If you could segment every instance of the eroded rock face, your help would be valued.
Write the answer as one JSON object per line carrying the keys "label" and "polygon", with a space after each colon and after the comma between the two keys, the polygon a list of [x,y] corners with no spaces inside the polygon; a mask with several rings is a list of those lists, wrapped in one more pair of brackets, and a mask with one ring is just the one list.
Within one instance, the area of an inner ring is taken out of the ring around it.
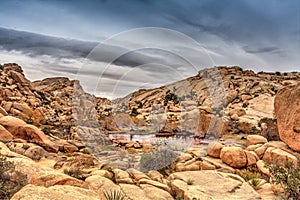
{"label": "eroded rock face", "polygon": [[[56,152],[58,151],[58,147],[56,144],[49,140],[49,138],[40,130],[36,127],[32,125],[28,124],[22,120],[15,117],[9,116],[5,116],[1,118],[0,119],[0,125],[6,129],[15,138],[23,139],[29,142],[35,143],[40,145],[46,149],[48,151],[52,152]],[[4,131],[2,133],[8,135],[8,133]]]}
{"label": "eroded rock face", "polygon": [[300,152],[300,82],[296,85],[286,87],[277,93],[275,100],[275,111],[277,120],[278,128],[280,139],[286,143],[289,147],[298,152]]}
{"label": "eroded rock face", "polygon": [[[175,196],[188,200],[196,199],[200,197],[204,199],[215,199],[238,200],[242,199],[249,200],[261,199],[257,192],[240,177],[236,175],[232,174],[213,171],[198,171],[192,172],[191,170],[186,172],[178,172],[171,174],[169,178],[171,182],[171,187],[175,192]],[[218,183],[226,183],[224,184],[216,184]],[[189,183],[194,182],[191,184]]]}

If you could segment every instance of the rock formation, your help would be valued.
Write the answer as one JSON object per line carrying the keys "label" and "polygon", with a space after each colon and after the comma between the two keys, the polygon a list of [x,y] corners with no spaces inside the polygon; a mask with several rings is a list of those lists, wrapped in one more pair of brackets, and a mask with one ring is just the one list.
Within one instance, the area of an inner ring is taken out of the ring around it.
{"label": "rock formation", "polygon": [[275,98],[275,110],[280,138],[283,141],[291,148],[296,151],[300,152],[300,82],[296,85],[286,87],[280,91],[278,93]]}

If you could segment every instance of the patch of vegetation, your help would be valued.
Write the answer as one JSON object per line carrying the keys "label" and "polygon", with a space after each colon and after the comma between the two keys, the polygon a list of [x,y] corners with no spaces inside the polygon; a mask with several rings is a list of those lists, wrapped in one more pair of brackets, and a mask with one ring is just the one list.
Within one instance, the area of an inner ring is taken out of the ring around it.
{"label": "patch of vegetation", "polygon": [[300,196],[300,168],[299,166],[295,167],[293,163],[289,162],[287,162],[285,166],[281,166],[277,164],[273,165],[269,165],[267,166],[270,171],[271,175],[271,182],[275,183],[276,184],[280,184],[284,189],[286,198],[292,200],[298,200]]}
{"label": "patch of vegetation", "polygon": [[38,91],[37,92],[39,96],[38,98],[42,101],[43,104],[48,105],[50,104],[50,99],[49,101],[44,92]]}
{"label": "patch of vegetation", "polygon": [[261,178],[261,175],[259,171],[256,167],[250,166],[252,167],[248,167],[244,169],[238,171],[237,174],[243,178],[244,180],[248,182],[249,181],[254,179],[258,179]]}
{"label": "patch of vegetation", "polygon": [[[7,161],[7,158],[5,157],[0,157],[0,199],[7,200],[9,199],[25,185],[26,185],[27,182],[26,175],[24,175],[19,172],[15,171],[15,166],[13,162]],[[13,180],[12,174],[15,173],[17,180]]]}
{"label": "patch of vegetation", "polygon": [[77,179],[83,179],[82,172],[80,168],[71,168],[67,169],[64,169],[63,173],[73,177]]}
{"label": "patch of vegetation", "polygon": [[174,151],[166,146],[165,146],[155,150],[154,150],[148,153],[144,153],[141,157],[140,164],[140,170],[144,172],[146,172],[152,170],[158,170],[160,173],[165,174],[165,169],[171,166],[171,165],[176,159],[179,155],[179,152]]}
{"label": "patch of vegetation", "polygon": [[193,185],[195,181],[192,179],[187,179],[187,184],[189,185]]}
{"label": "patch of vegetation", "polygon": [[169,101],[173,101],[175,103],[173,104],[178,104],[179,103],[179,99],[178,96],[171,92],[168,92],[165,97],[164,102],[164,106],[166,106],[167,105]]}
{"label": "patch of vegetation", "polygon": [[139,114],[137,110],[137,108],[133,108],[130,114],[131,117],[134,117],[138,115]]}
{"label": "patch of vegetation", "polygon": [[142,108],[143,106],[142,102],[140,101],[135,101],[135,102],[138,106],[138,108]]}
{"label": "patch of vegetation", "polygon": [[251,179],[249,182],[250,185],[256,190],[260,189],[258,187],[260,183],[260,179],[254,178],[255,179]]}
{"label": "patch of vegetation", "polygon": [[127,198],[125,194],[120,191],[116,191],[117,190],[113,191],[108,191],[110,192],[104,191],[103,194],[105,196],[106,200],[126,200]]}

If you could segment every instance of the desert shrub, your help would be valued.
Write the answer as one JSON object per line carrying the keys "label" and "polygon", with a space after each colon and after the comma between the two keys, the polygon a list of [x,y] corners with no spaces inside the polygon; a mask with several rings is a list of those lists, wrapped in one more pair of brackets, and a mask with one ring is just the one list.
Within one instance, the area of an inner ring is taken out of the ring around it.
{"label": "desert shrub", "polygon": [[[15,167],[13,162],[7,161],[6,157],[0,157],[0,199],[7,200],[5,199],[9,199],[24,186],[27,182],[26,176],[20,173],[15,171]],[[18,180],[13,180],[13,178],[11,176],[14,172]]]}
{"label": "desert shrub", "polygon": [[249,181],[254,179],[258,179],[261,178],[261,174],[260,173],[256,167],[248,167],[244,169],[238,171],[237,174],[242,177],[245,181]]}
{"label": "desert shrub", "polygon": [[133,116],[134,117],[138,115],[139,114],[136,108],[133,108],[130,114],[130,116]]}
{"label": "desert shrub", "polygon": [[179,99],[178,96],[173,93],[167,93],[164,100],[164,106],[166,106],[167,105],[169,101],[173,101],[175,103],[173,104],[178,104],[179,103]]}
{"label": "desert shrub", "polygon": [[300,167],[295,167],[293,163],[289,162],[287,162],[285,166],[281,166],[277,164],[273,165],[269,165],[267,166],[270,171],[271,175],[271,182],[275,183],[276,184],[280,184],[284,189],[287,199],[296,200],[300,199]]}
{"label": "desert shrub", "polygon": [[179,153],[172,150],[166,146],[155,150],[154,150],[148,153],[144,153],[141,157],[140,164],[140,170],[144,172],[152,170],[157,170],[164,174],[164,168],[168,167],[169,166],[174,162],[179,155]]}
{"label": "desert shrub", "polygon": [[120,191],[116,191],[117,190],[113,191],[108,191],[110,192],[104,191],[103,194],[105,196],[106,200],[125,200],[127,199],[125,194]]}
{"label": "desert shrub", "polygon": [[192,179],[187,179],[187,184],[189,185],[193,185],[195,181]]}
{"label": "desert shrub", "polygon": [[64,169],[64,174],[66,174],[73,177],[77,179],[83,179],[82,172],[80,168],[70,168],[68,169]]}
{"label": "desert shrub", "polygon": [[260,183],[261,182],[260,179],[256,178],[252,179],[249,181],[249,183],[255,190],[259,189],[258,186]]}

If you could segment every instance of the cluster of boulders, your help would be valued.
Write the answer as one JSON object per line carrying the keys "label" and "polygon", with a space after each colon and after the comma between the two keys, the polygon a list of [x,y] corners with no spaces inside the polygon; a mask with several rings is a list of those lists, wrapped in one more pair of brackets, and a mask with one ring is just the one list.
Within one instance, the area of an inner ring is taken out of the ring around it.
{"label": "cluster of boulders", "polygon": [[[9,160],[14,162],[18,175],[24,174],[29,182],[10,199],[16,200],[37,199],[41,199],[45,200],[50,199],[106,199],[103,194],[118,191],[127,196],[128,199],[136,200],[141,198],[146,200],[159,199],[163,200],[180,198],[190,200],[197,198],[204,197],[216,199],[222,198],[223,199],[260,199],[259,194],[246,182],[238,176],[233,174],[220,172],[214,170],[206,171],[189,171],[172,173],[168,178],[157,171],[151,171],[144,173],[132,168],[124,170],[108,167],[100,162],[92,159],[87,160],[83,154],[75,154],[70,157],[59,154],[55,156],[44,158],[39,161],[34,161],[27,157],[10,150],[4,143],[0,142],[2,156],[7,156]],[[80,177],[76,177],[74,173],[65,174],[68,169],[77,167],[81,169],[84,175]],[[226,187],[219,185],[215,185],[216,181],[226,183]],[[65,165],[61,168],[57,165]],[[27,144],[31,147],[31,142]],[[65,169],[64,174],[61,169]]]}
{"label": "cluster of boulders", "polygon": [[[238,133],[255,134],[259,133],[266,127],[262,126],[261,119],[274,119],[274,99],[277,92],[287,86],[299,83],[300,77],[300,72],[278,73],[266,73],[264,72],[256,73],[250,70],[244,70],[239,67],[216,67],[202,70],[195,76],[189,78],[169,85],[154,89],[142,90],[133,93],[122,99],[117,99],[113,103],[120,106],[115,111],[122,110],[132,117],[131,123],[133,122],[138,128],[139,126],[155,128],[162,132],[190,132],[196,135],[200,135],[220,133],[224,134],[231,133]],[[278,135],[277,130],[274,130],[268,139],[272,137],[278,139]],[[136,112],[132,115],[133,109]]]}
{"label": "cluster of boulders", "polygon": [[[0,70],[0,83],[1,87],[0,96],[0,113],[4,112],[21,119],[28,123],[36,125],[46,132],[51,133],[60,137],[68,137],[71,128],[77,125],[76,120],[84,121],[85,125],[92,126],[94,124],[104,130],[112,130],[116,129],[116,126],[111,118],[110,101],[104,98],[99,98],[84,92],[78,81],[68,79],[63,77],[59,78],[49,78],[39,81],[32,82],[25,78],[22,68],[18,65],[14,63],[9,63],[2,66]],[[80,113],[80,116],[75,115]]]}

